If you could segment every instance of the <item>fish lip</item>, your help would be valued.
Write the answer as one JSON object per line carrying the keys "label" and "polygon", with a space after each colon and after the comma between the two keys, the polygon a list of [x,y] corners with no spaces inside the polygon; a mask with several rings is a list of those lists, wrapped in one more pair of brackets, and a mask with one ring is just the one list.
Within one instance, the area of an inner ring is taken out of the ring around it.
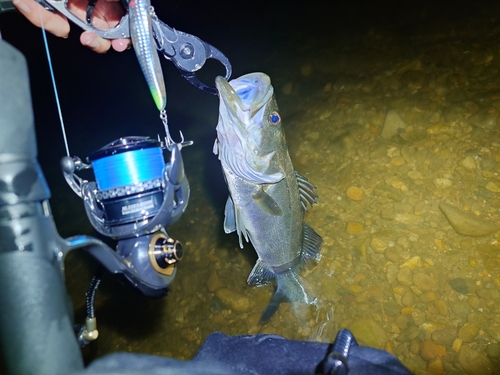
{"label": "fish lip", "polygon": [[236,105],[239,109],[243,109],[243,103],[241,99],[234,89],[225,78],[221,76],[217,76],[215,80],[215,84],[219,94],[219,98],[225,102],[226,106],[230,107],[234,112],[237,110]]}

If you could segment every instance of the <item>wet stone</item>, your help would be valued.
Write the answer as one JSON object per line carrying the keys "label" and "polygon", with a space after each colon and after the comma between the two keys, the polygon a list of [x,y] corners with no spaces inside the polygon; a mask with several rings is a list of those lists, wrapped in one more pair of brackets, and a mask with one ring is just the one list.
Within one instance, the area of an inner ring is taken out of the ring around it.
{"label": "wet stone", "polygon": [[414,293],[410,291],[408,291],[402,296],[401,301],[402,305],[406,307],[410,307],[414,306],[416,301],[416,297]]}
{"label": "wet stone", "polygon": [[468,122],[473,125],[483,129],[494,129],[497,125],[499,121],[499,115],[498,111],[493,108],[488,108],[479,111],[469,117]]}
{"label": "wet stone", "polygon": [[446,302],[442,300],[438,300],[436,301],[435,302],[435,306],[439,314],[443,316],[447,316],[449,311],[448,308],[448,306]]}
{"label": "wet stone", "polygon": [[216,296],[220,299],[223,304],[232,309],[239,312],[246,312],[250,307],[250,301],[248,298],[241,295],[235,291],[231,289],[225,288],[221,288],[216,291]]}
{"label": "wet stone", "polygon": [[434,358],[428,361],[426,369],[428,373],[432,374],[433,375],[440,375],[444,374],[444,369],[442,360],[438,357],[439,358]]}
{"label": "wet stone", "polygon": [[436,283],[435,281],[430,275],[422,273],[417,273],[413,275],[413,283],[419,290],[423,291],[427,291],[436,289]]}
{"label": "wet stone", "polygon": [[346,192],[346,196],[350,199],[356,201],[360,201],[364,198],[363,197],[364,194],[362,189],[358,187],[352,186],[353,187],[349,187]]}
{"label": "wet stone", "polygon": [[400,117],[396,111],[392,109],[388,111],[382,130],[381,135],[382,138],[389,139],[394,135],[398,134],[398,129],[406,129],[407,125]]}
{"label": "wet stone", "polygon": [[391,186],[381,185],[374,189],[373,194],[380,197],[385,197],[393,200],[394,201],[399,202],[403,200],[404,195],[397,189]]}
{"label": "wet stone", "polygon": [[412,272],[410,268],[404,267],[399,270],[397,274],[397,279],[398,283],[404,286],[409,286],[413,284],[413,276]]}
{"label": "wet stone", "polygon": [[467,156],[467,157],[461,160],[460,164],[466,169],[471,171],[476,169],[476,164],[473,157],[471,156]]}
{"label": "wet stone", "polygon": [[399,328],[403,330],[407,328],[409,323],[408,315],[400,315],[402,314],[395,316],[395,323],[398,327]]}
{"label": "wet stone", "polygon": [[351,234],[355,234],[359,233],[363,231],[364,227],[362,223],[353,221],[348,221],[346,227],[346,233]]}
{"label": "wet stone", "polygon": [[466,284],[465,279],[461,278],[456,278],[448,281],[449,285],[456,291],[463,294],[467,294],[468,292],[468,288]]}
{"label": "wet stone", "polygon": [[477,335],[479,331],[479,329],[475,324],[471,323],[466,323],[459,329],[458,333],[458,337],[464,342],[470,342],[474,341],[474,340]]}
{"label": "wet stone", "polygon": [[359,320],[352,322],[348,327],[352,332],[358,341],[362,345],[371,346],[377,348],[384,348],[386,341],[386,334],[385,330],[380,327],[377,323],[370,319],[359,319]]}
{"label": "wet stone", "polygon": [[442,345],[437,344],[431,340],[425,340],[421,343],[420,347],[420,351],[419,352],[422,358],[427,361],[433,358],[439,357],[443,357],[446,353],[446,348]]}
{"label": "wet stone", "polygon": [[417,338],[420,333],[420,329],[416,326],[412,325],[402,331],[398,337],[396,339],[397,341],[402,342],[408,342],[413,340]]}
{"label": "wet stone", "polygon": [[470,306],[468,305],[466,301],[462,300],[458,300],[454,302],[453,302],[451,310],[458,316],[464,319],[471,310]]}
{"label": "wet stone", "polygon": [[419,296],[420,300],[424,303],[427,303],[436,301],[437,297],[436,293],[433,291],[428,291],[424,292]]}
{"label": "wet stone", "polygon": [[494,344],[492,343],[487,346],[485,351],[488,356],[494,358],[500,358],[500,344],[496,343]]}
{"label": "wet stone", "polygon": [[424,215],[428,212],[429,212],[430,208],[429,204],[426,203],[428,202],[422,201],[418,201],[413,208],[414,212],[415,215],[419,216]]}
{"label": "wet stone", "polygon": [[434,331],[431,335],[431,339],[437,344],[449,346],[453,346],[452,345],[454,341],[457,336],[457,332],[456,329],[453,329],[449,328],[451,329],[438,330]]}
{"label": "wet stone", "polygon": [[439,207],[455,231],[460,234],[475,237],[483,236],[494,233],[500,229],[497,225],[489,221],[484,220],[477,217],[474,214],[463,211],[447,203],[442,202]]}
{"label": "wet stone", "polygon": [[478,297],[474,295],[469,295],[467,299],[467,303],[473,308],[478,308],[480,305],[480,301]]}
{"label": "wet stone", "polygon": [[468,375],[489,375],[493,374],[493,365],[485,353],[478,351],[473,349],[467,345],[462,345],[460,349],[458,358],[460,364],[466,373]]}
{"label": "wet stone", "polygon": [[393,302],[385,302],[383,305],[384,310],[387,316],[394,316],[400,313],[401,309],[401,307],[395,303]]}
{"label": "wet stone", "polygon": [[398,267],[394,264],[389,264],[386,269],[386,278],[389,283],[395,282],[393,281],[396,280],[396,279],[398,271]]}

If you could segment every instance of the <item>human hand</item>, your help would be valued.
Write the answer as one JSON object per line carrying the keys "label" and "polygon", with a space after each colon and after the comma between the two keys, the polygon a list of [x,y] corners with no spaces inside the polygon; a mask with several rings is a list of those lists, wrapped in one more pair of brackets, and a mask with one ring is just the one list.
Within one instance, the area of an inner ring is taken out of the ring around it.
{"label": "human hand", "polygon": [[[47,10],[35,0],[13,0],[14,6],[33,24],[38,27],[41,27],[41,19],[46,30],[56,36],[66,38],[70,30],[70,26],[66,17],[57,12],[51,12]],[[93,13],[93,26],[100,29],[106,29],[114,27],[118,23],[125,12],[118,0],[98,0]],[[94,33],[89,31],[84,31],[80,37],[80,42],[85,46],[98,53],[106,53],[111,47],[119,53],[130,47],[130,39],[119,39],[107,40],[100,37]],[[68,0],[68,9],[81,19],[85,19],[88,0]]]}

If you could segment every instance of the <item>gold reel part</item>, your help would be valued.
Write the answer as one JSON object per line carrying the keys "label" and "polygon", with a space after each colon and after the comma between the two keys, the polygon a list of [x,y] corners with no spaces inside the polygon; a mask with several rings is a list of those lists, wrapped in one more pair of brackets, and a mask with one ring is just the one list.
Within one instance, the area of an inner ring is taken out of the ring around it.
{"label": "gold reel part", "polygon": [[181,242],[169,237],[163,232],[159,231],[152,236],[149,245],[148,253],[151,265],[156,272],[163,275],[170,276],[173,274],[175,267],[175,263],[179,261],[183,258],[183,250]]}

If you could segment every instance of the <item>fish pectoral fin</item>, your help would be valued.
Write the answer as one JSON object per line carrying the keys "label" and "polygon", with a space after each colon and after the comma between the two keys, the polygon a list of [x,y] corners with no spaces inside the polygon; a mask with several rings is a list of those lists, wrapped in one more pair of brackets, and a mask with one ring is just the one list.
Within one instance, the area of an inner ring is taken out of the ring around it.
{"label": "fish pectoral fin", "polygon": [[297,179],[300,200],[304,213],[310,207],[314,204],[317,203],[316,200],[318,196],[315,192],[316,187],[309,182],[307,178],[301,175],[295,170],[295,174]]}
{"label": "fish pectoral fin", "polygon": [[218,139],[215,139],[215,141],[213,147],[213,152],[216,156],[217,155],[219,154]]}
{"label": "fish pectoral fin", "polygon": [[271,196],[266,193],[264,188],[260,187],[256,193],[252,195],[252,197],[259,208],[263,210],[266,213],[275,216],[281,216],[283,212],[282,211],[278,204]]}
{"label": "fish pectoral fin", "polygon": [[303,225],[303,238],[301,256],[302,263],[306,263],[310,260],[319,261],[321,257],[320,251],[323,241],[320,235],[315,232],[316,231],[305,222]]}
{"label": "fish pectoral fin", "polygon": [[250,285],[261,285],[265,283],[265,281],[275,276],[273,272],[268,268],[264,265],[264,263],[259,259],[258,259],[254,267],[249,275],[247,279],[247,283]]}
{"label": "fish pectoral fin", "polygon": [[245,238],[246,242],[249,242],[248,232],[244,226],[238,214],[238,212],[234,205],[233,199],[229,196],[226,202],[225,208],[224,229],[225,233],[228,234],[236,231],[238,235],[240,248],[243,248],[243,238]]}
{"label": "fish pectoral fin", "polygon": [[235,208],[231,196],[229,196],[226,202],[225,208],[224,229],[225,233],[228,234],[234,232],[236,229]]}

